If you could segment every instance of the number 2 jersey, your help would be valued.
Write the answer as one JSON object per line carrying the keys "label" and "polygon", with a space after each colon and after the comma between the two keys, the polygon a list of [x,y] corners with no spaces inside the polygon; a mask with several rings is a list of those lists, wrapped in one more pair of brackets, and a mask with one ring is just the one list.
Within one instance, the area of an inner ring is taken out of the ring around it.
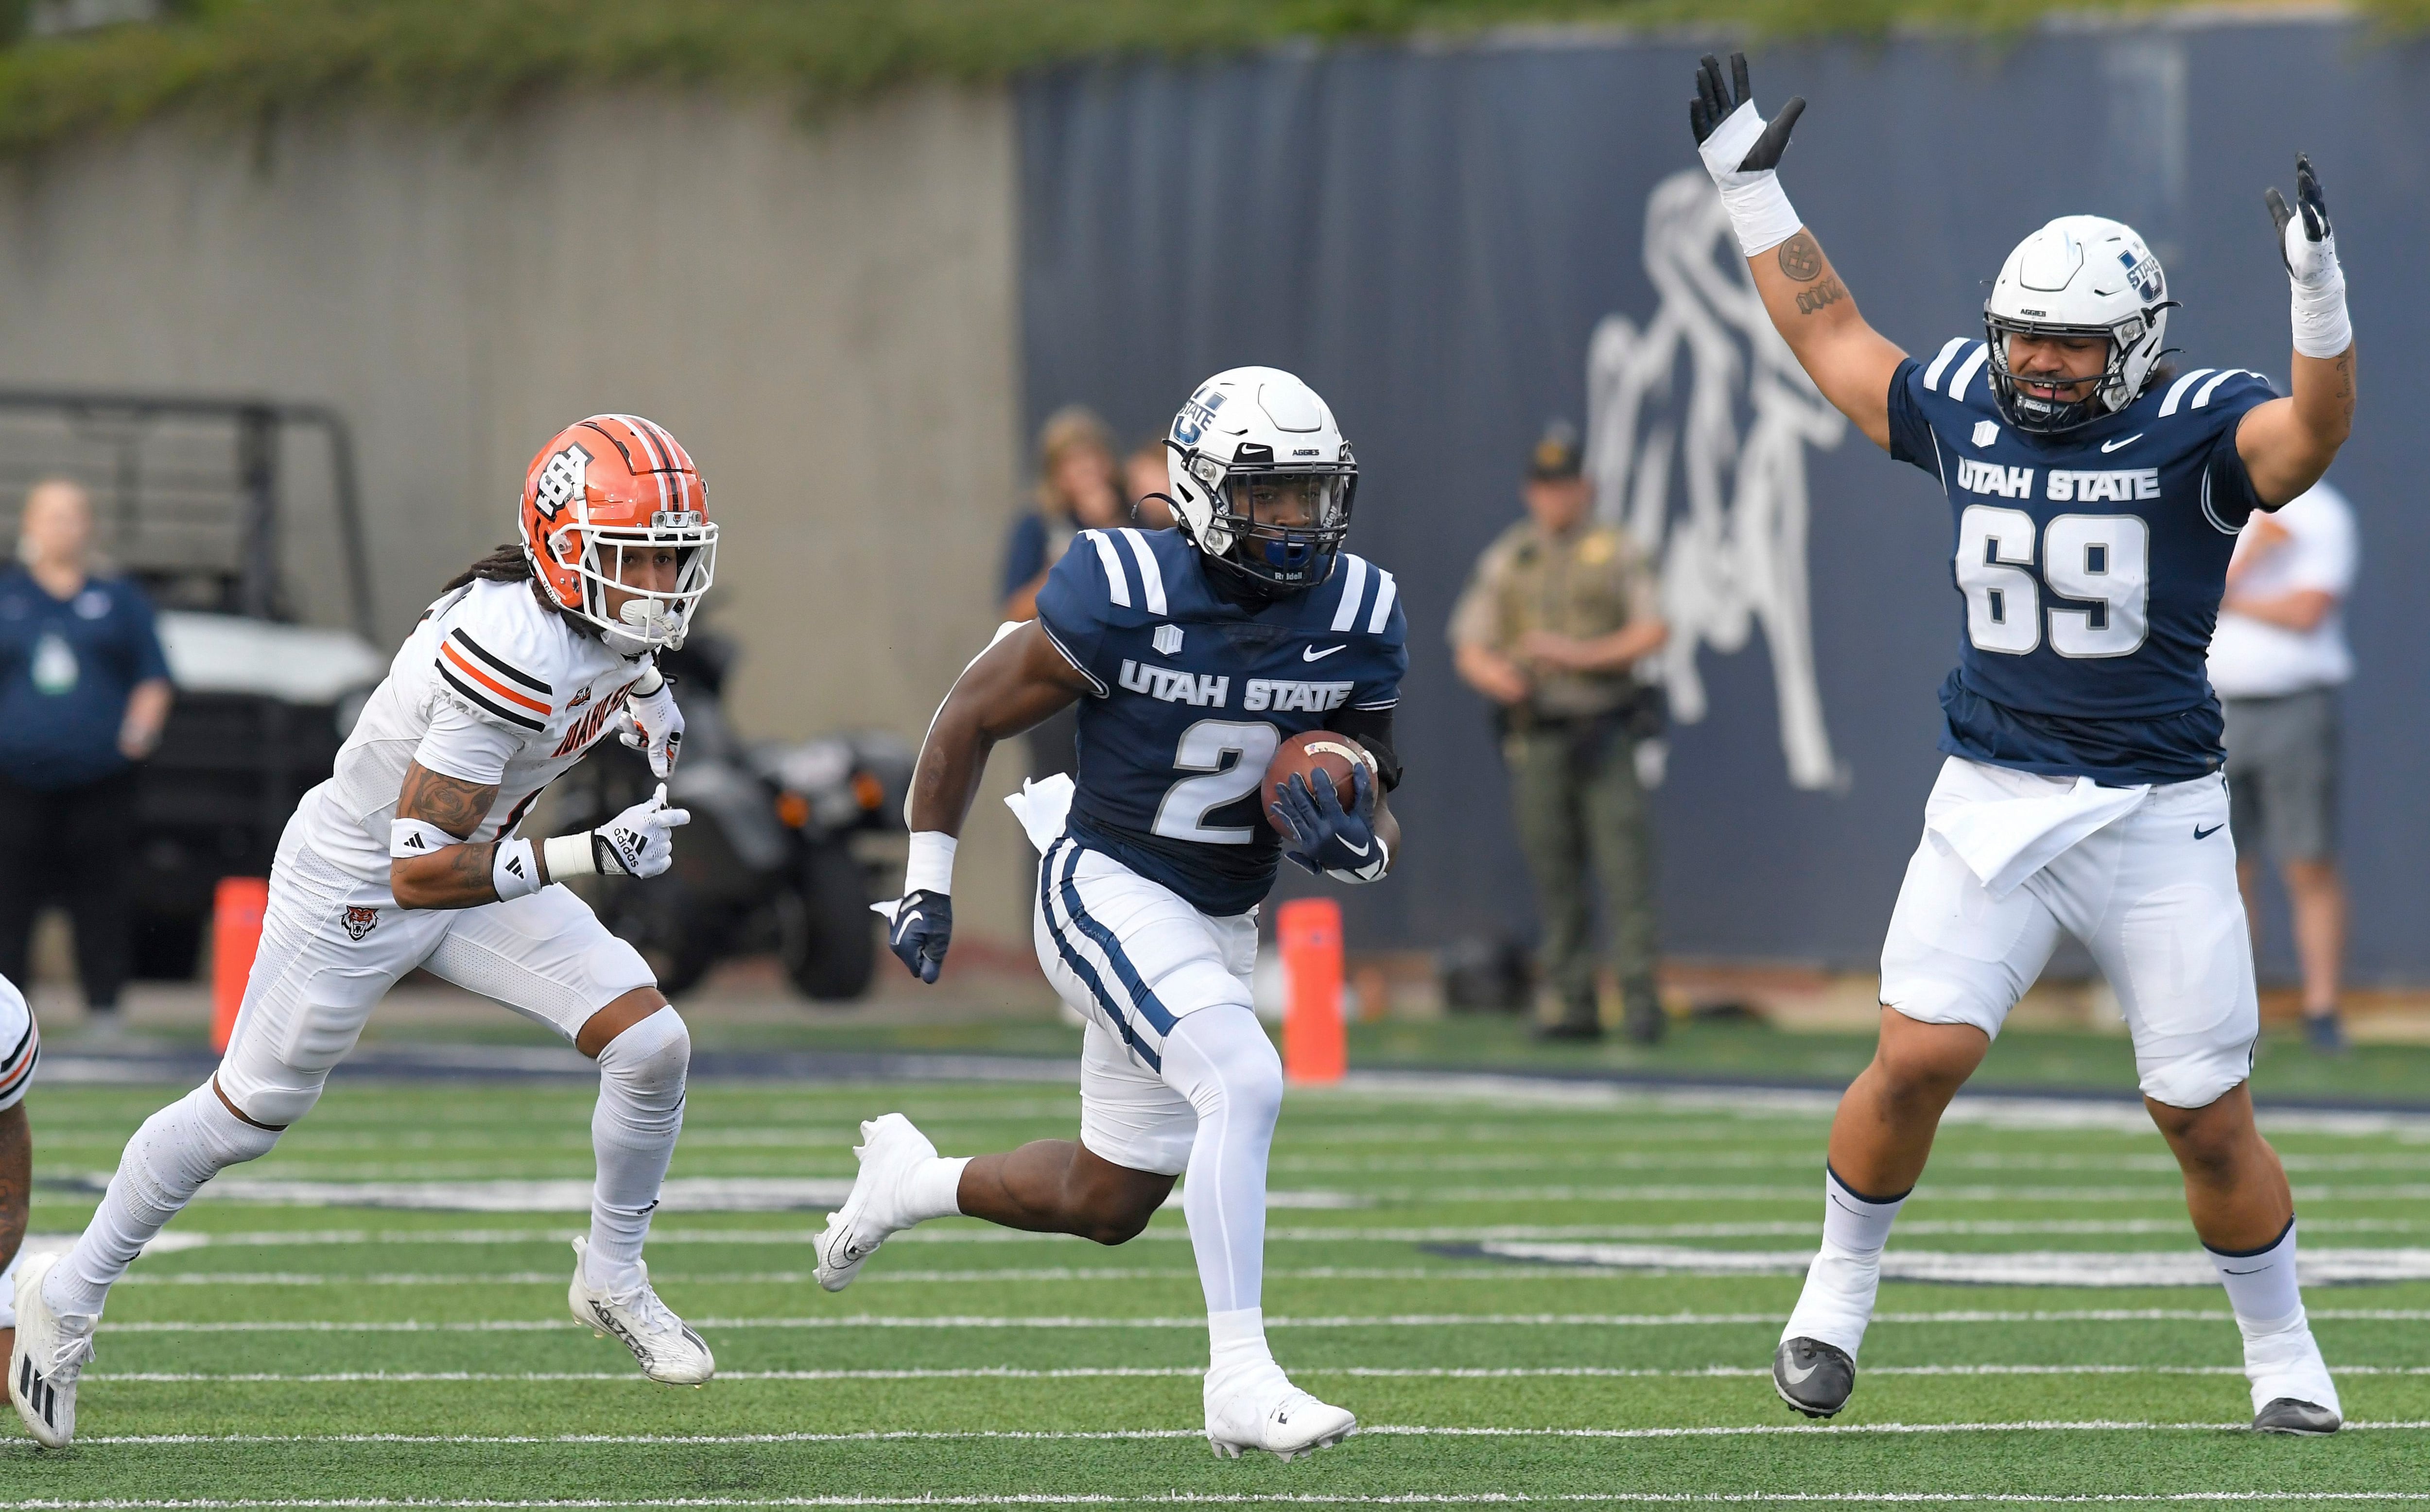
{"label": "number 2 jersey", "polygon": [[1284,737],[1322,728],[1355,734],[1376,755],[1387,788],[1398,778],[1388,732],[1406,663],[1406,625],[1393,576],[1355,555],[1341,553],[1328,580],[1310,590],[1273,600],[1235,601],[1210,582],[1200,554],[1178,530],[1084,530],[1051,572],[1038,597],[1039,621],[1048,636],[1092,684],[1078,712],[1078,769],[1069,833],[1216,917],[1246,913],[1272,889],[1280,843],[1264,812],[1263,774]]}
{"label": "number 2 jersey", "polygon": [[363,883],[388,886],[391,827],[408,766],[415,762],[441,775],[500,789],[489,813],[467,840],[482,843],[511,833],[542,789],[571,766],[607,731],[646,662],[623,657],[539,602],[529,581],[474,581],[436,600],[405,642],[338,754],[332,776],[305,795],[297,815],[306,845]]}
{"label": "number 2 jersey", "polygon": [[2259,501],[2235,444],[2244,412],[2274,396],[2265,378],[2248,370],[2195,369],[2153,384],[2126,408],[2055,437],[2013,429],[1994,401],[1985,341],[1953,339],[1927,363],[1910,357],[1898,365],[1888,394],[1891,455],[1938,477],[1951,502],[1956,526],[1954,582],[1963,601],[1959,662],[1941,688],[1944,752],[1990,764],[2122,785],[2184,781],[2216,771],[2222,761],[2221,711],[2205,661],[2239,530]]}

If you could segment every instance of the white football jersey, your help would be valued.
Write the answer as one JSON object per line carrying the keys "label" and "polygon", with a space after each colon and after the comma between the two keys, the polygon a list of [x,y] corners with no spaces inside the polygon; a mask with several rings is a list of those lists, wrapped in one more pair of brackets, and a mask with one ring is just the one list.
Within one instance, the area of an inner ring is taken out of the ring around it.
{"label": "white football jersey", "polygon": [[40,1054],[39,1030],[22,992],[5,977],[0,975],[0,1112],[21,1103],[31,1084]]}
{"label": "white football jersey", "polygon": [[607,731],[647,660],[622,656],[539,603],[528,582],[476,581],[435,602],[397,654],[336,758],[334,773],[304,798],[298,816],[308,848],[362,881],[386,888],[390,872],[390,831],[407,768],[417,760],[434,773],[500,787],[491,811],[468,840],[478,844],[512,833],[536,797]]}

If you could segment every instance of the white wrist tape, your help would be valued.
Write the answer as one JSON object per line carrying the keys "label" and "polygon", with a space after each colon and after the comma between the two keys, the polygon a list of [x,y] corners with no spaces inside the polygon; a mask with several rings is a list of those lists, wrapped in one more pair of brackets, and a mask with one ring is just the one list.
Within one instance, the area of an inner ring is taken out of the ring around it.
{"label": "white wrist tape", "polygon": [[398,818],[391,820],[390,852],[392,859],[408,859],[427,855],[462,842],[458,838],[424,821],[417,819]]}
{"label": "white wrist tape", "polygon": [[1750,101],[1741,105],[1700,144],[1699,152],[1718,188],[1744,256],[1753,258],[1790,239],[1802,224],[1772,169],[1745,173],[1738,168],[1765,131],[1767,123]]}
{"label": "white wrist tape", "polygon": [[2334,255],[2333,239],[2324,244],[2323,269],[2309,284],[2290,277],[2293,349],[2301,356],[2317,358],[2334,358],[2352,347],[2354,337],[2347,307],[2345,279]]}
{"label": "white wrist tape", "polygon": [[505,901],[531,894],[539,889],[538,862],[531,840],[518,838],[499,841],[494,848],[492,872],[493,888],[499,899]]}
{"label": "white wrist tape", "polygon": [[657,694],[665,685],[665,677],[654,662],[627,688],[630,696],[647,697]]}
{"label": "white wrist tape", "polygon": [[918,890],[950,896],[954,858],[958,843],[957,838],[940,832],[924,831],[911,834],[903,896],[907,897]]}
{"label": "white wrist tape", "polygon": [[597,874],[599,871],[591,831],[586,831],[574,835],[554,837],[542,841],[541,856],[552,882],[563,881],[574,876]]}

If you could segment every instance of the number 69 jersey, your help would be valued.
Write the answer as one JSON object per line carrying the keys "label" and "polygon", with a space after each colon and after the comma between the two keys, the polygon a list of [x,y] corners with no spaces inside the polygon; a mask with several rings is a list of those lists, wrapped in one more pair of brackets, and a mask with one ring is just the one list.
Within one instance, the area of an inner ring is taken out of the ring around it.
{"label": "number 69 jersey", "polygon": [[2248,370],[2196,369],[2155,382],[2125,408],[2057,436],[2036,436],[2010,427],[1993,397],[1983,341],[1952,340],[1928,363],[1910,358],[1898,365],[1888,397],[1891,453],[1940,480],[1956,517],[1954,581],[1963,602],[1959,664],[1942,686],[1943,752],[2016,770],[2126,784],[2185,781],[2217,770],[2223,758],[2220,710],[2205,662],[2238,532],[2260,505],[2234,444],[2244,412],[2274,396],[2265,378]]}
{"label": "number 69 jersey", "polygon": [[1078,714],[1078,772],[1069,830],[1085,845],[1108,854],[1214,917],[1245,914],[1271,890],[1280,845],[1263,813],[1262,776],[1285,735],[1388,720],[1406,666],[1406,625],[1393,575],[1349,553],[1340,554],[1329,580],[1304,592],[1262,602],[1234,602],[1210,586],[1198,553],[1176,530],[1084,530],[1052,571],[1037,600],[1043,630],[1092,684]]}

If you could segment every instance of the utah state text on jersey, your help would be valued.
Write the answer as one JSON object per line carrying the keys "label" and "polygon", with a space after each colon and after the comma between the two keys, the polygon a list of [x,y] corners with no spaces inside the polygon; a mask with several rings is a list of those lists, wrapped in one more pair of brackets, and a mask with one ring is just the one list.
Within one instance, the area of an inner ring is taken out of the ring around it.
{"label": "utah state text on jersey", "polygon": [[1069,823],[1074,837],[1158,882],[1211,916],[1244,914],[1271,890],[1280,846],[1262,811],[1261,779],[1282,739],[1341,720],[1345,710],[1382,711],[1395,706],[1406,663],[1405,621],[1392,574],[1345,552],[1327,581],[1302,593],[1261,602],[1237,602],[1215,591],[1197,552],[1177,530],[1083,531],[1051,573],[1037,600],[1041,627],[1092,685],[1079,710],[1077,789]]}
{"label": "utah state text on jersey", "polygon": [[1954,510],[1954,581],[1962,604],[1959,663],[1942,687],[1943,752],[2022,770],[2120,783],[2179,782],[2217,770],[2222,759],[2220,707],[2207,680],[2205,657],[2238,532],[2259,502],[2234,444],[2239,421],[2273,392],[2257,373],[2201,368],[2154,383],[2126,408],[2055,437],[2020,432],[2009,425],[1993,397],[1984,341],[1956,339],[1928,364],[1910,358],[1899,364],[1888,395],[1891,453],[1939,478]]}

